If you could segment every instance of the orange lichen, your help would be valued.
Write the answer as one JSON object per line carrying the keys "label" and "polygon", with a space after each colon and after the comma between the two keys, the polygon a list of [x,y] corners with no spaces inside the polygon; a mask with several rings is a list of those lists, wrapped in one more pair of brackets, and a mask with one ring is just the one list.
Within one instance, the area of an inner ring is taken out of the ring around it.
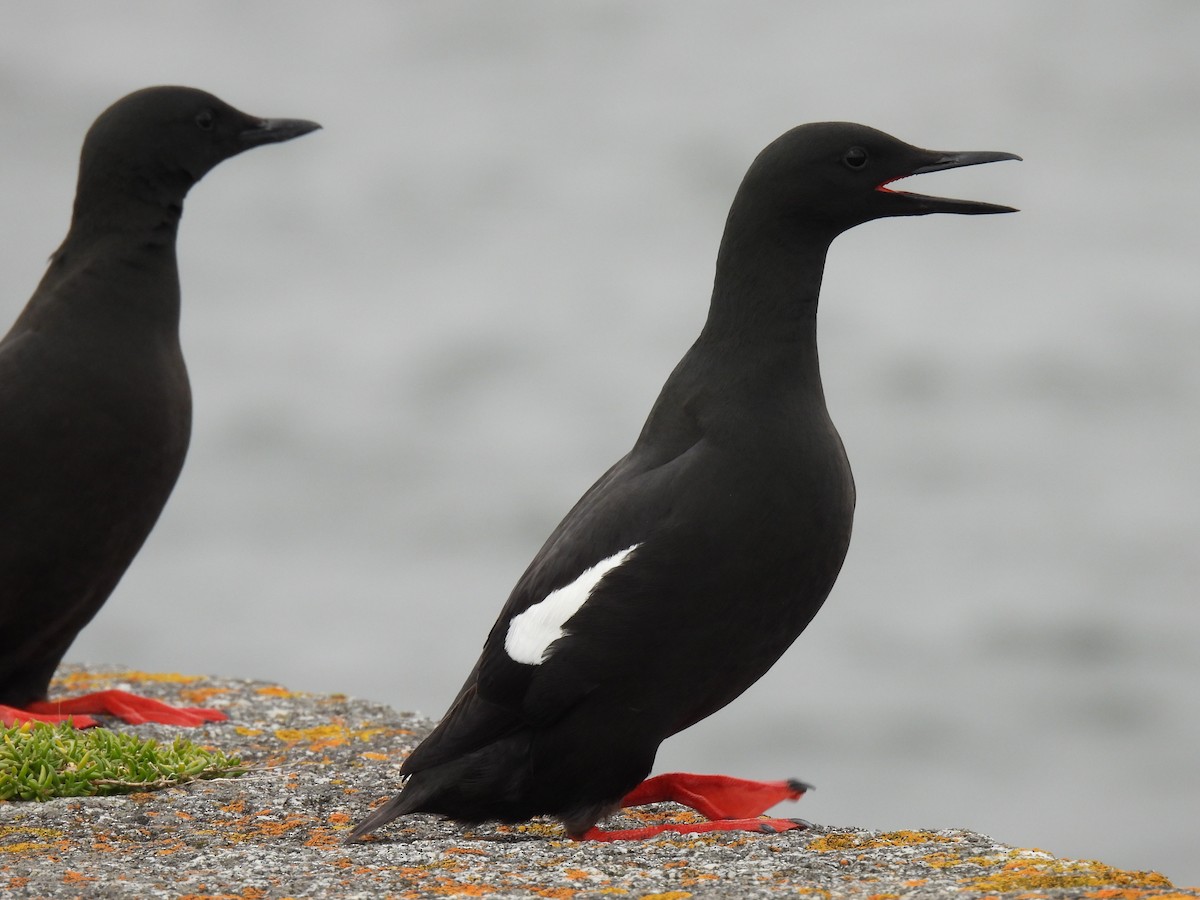
{"label": "orange lichen", "polygon": [[917,846],[929,843],[957,843],[959,839],[934,832],[904,830],[883,833],[873,837],[852,832],[834,833],[816,838],[809,843],[807,849],[819,852],[861,850],[892,846]]}
{"label": "orange lichen", "polygon": [[304,846],[322,849],[333,849],[339,846],[341,842],[339,835],[329,828],[320,827],[314,829],[307,840],[304,842]]}
{"label": "orange lichen", "polygon": [[498,886],[488,883],[476,883],[460,881],[445,877],[437,879],[435,884],[427,887],[423,886],[423,890],[430,891],[436,894],[451,896],[475,896],[484,897],[493,895],[499,891]]}
{"label": "orange lichen", "polygon": [[1173,888],[1171,882],[1159,873],[1121,870],[1093,860],[1033,859],[1026,857],[1014,859],[1006,864],[996,873],[977,879],[965,879],[961,882],[978,891],[994,891],[998,893],[1044,889],[1091,888]]}
{"label": "orange lichen", "polygon": [[91,882],[98,880],[95,876],[88,876],[73,870],[66,870],[63,875],[62,879],[63,883],[69,884],[73,884]]}
{"label": "orange lichen", "polygon": [[235,894],[223,893],[219,894],[197,893],[191,893],[179,896],[178,900],[264,900],[268,896],[265,889],[249,887],[243,889],[241,893]]}
{"label": "orange lichen", "polygon": [[311,816],[291,815],[281,820],[265,820],[258,823],[255,830],[263,837],[276,837],[284,834],[291,830],[311,824],[313,820]]}
{"label": "orange lichen", "polygon": [[[217,836],[232,844],[242,843],[247,841],[275,839],[296,829],[317,826],[318,820],[313,816],[292,814],[280,819],[275,817],[271,809],[264,809],[248,814],[241,814],[245,807],[244,801],[238,800],[219,809],[237,817],[231,821],[218,821],[214,823],[215,827],[197,830],[196,834]],[[331,833],[328,842],[322,842],[320,832],[331,830],[317,828],[314,847],[337,844]]]}
{"label": "orange lichen", "polygon": [[[628,808],[622,811],[624,816],[649,824],[661,821],[663,817],[661,811],[655,811],[645,808]],[[670,817],[672,821],[685,822],[700,822],[705,821],[704,817],[690,809],[673,810]]]}
{"label": "orange lichen", "polygon": [[278,685],[274,685],[256,689],[255,693],[262,696],[269,696],[281,698],[290,698],[306,696],[305,692],[295,692]]}
{"label": "orange lichen", "polygon": [[641,900],[684,900],[693,896],[692,892],[684,891],[670,891],[659,893],[642,895]]}

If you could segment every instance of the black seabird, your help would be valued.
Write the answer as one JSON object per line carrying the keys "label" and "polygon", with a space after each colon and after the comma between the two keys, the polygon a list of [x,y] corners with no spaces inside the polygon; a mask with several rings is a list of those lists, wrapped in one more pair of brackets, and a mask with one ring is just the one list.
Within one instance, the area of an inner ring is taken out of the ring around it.
{"label": "black seabird", "polygon": [[[541,814],[557,817],[575,839],[637,838],[662,831],[779,830],[796,827],[797,820],[753,818],[782,799],[799,797],[807,787],[799,782],[751,782],[717,776],[669,774],[645,781],[661,742],[728,704],[764,674],[816,615],[839,574],[850,538],[856,492],[843,446],[825,407],[816,346],[817,302],[827,250],[836,235],[871,219],[936,213],[985,214],[1015,211],[1009,207],[895,191],[889,185],[906,176],[1020,157],[1003,152],[942,152],[919,149],[869,127],[847,123],[816,123],[794,128],[765,148],[747,172],[732,205],[718,255],[707,324],[664,386],[633,448],[589,489],[556,529],[523,574],[488,637],[481,656],[443,720],[402,764],[402,791],[373,812],[348,835],[352,842],[402,814],[433,813],[466,823],[522,821]],[[716,822],[659,825],[630,832],[603,832],[594,825],[617,808],[666,799],[682,801]]]}
{"label": "black seabird", "polygon": [[0,723],[73,716],[76,726],[96,723],[80,713],[110,713],[132,723],[151,721],[191,725],[225,716],[214,710],[180,710],[123,692],[108,691],[60,702],[47,702],[49,680],[71,643],[109,596],[158,519],[183,465],[190,435],[191,395],[179,342],[180,292],[175,245],[185,195],[214,165],[245,150],[298,137],[321,126],[297,119],[262,119],[245,114],[203,91],[182,87],[150,87],[124,97],[99,116],[84,139],[71,227],[35,292],[0,345],[0,709]]}

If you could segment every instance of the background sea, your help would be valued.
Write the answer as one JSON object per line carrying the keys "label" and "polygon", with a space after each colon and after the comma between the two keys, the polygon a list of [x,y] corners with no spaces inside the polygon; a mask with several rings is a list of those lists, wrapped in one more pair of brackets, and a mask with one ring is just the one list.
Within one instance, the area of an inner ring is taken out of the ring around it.
{"label": "background sea", "polygon": [[325,131],[225,163],[191,194],[180,236],[185,344],[196,400],[194,439],[182,479],[146,549],[68,659],[274,679],[300,690],[342,691],[439,716],[468,670],[507,592],[559,517],[604,468],[627,450],[662,382],[702,326],[723,217],[742,174],[760,148],[797,122],[859,120],[926,147],[1017,151],[1026,161],[924,176],[914,190],[1018,205],[1017,216],[892,220],[861,227],[834,243],[822,298],[821,351],[828,402],[853,462],[860,499],[851,554],[825,610],[773,671],[734,705],[663,746],[657,767],[809,779],[820,787],[794,813],[838,826],[976,828],[1005,841],[1200,883],[1200,415],[1200,53],[1200,4],[1181,0],[964,3],[624,2],[82,3],[0,1],[0,316],[15,318],[67,228],[80,140],[97,113],[126,92],[153,83],[195,84],[256,115],[317,118]]}

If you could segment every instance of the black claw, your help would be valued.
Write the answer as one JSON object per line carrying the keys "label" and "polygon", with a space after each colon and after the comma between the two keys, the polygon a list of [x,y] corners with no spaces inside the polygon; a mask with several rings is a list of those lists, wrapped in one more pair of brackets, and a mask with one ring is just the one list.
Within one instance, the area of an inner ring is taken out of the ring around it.
{"label": "black claw", "polygon": [[815,786],[798,779],[788,779],[787,782],[789,789],[800,793],[804,793],[810,791],[815,790]]}
{"label": "black claw", "polygon": [[813,823],[807,820],[800,818],[792,818],[788,820],[794,823],[801,828],[806,829],[810,829],[814,827]]}
{"label": "black claw", "polygon": [[773,825],[767,824],[763,824],[759,826],[760,832],[770,834],[776,834],[780,832]]}

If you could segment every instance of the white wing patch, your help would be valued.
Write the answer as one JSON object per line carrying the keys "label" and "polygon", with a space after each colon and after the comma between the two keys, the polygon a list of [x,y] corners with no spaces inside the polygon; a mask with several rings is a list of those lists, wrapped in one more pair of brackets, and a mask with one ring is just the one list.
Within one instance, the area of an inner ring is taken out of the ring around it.
{"label": "white wing patch", "polygon": [[547,659],[549,646],[565,634],[564,625],[584,604],[607,574],[621,565],[640,544],[634,545],[607,558],[587,569],[572,582],[556,590],[512,619],[505,638],[505,649],[509,657],[520,664],[539,665]]}

